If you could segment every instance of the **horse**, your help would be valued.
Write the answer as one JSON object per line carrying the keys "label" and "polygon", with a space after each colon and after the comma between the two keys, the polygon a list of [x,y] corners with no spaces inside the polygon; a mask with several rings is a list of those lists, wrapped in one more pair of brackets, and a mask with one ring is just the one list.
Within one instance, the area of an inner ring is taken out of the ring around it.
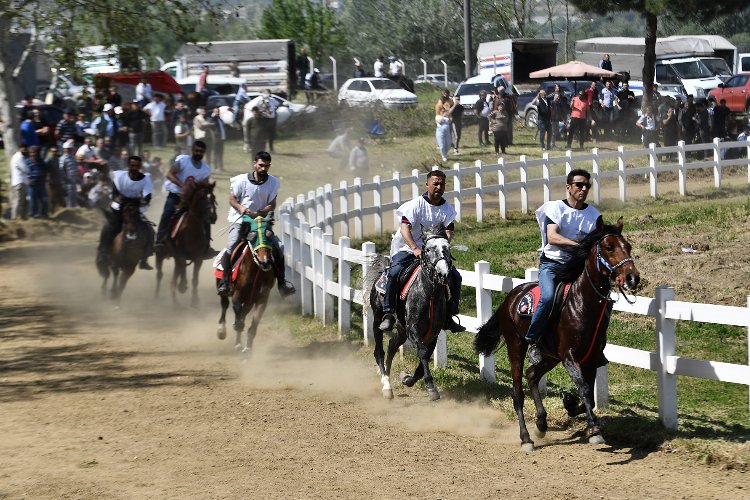
{"label": "horse", "polygon": [[181,200],[176,213],[177,225],[176,229],[169,229],[172,236],[167,238],[163,247],[157,247],[156,256],[157,281],[155,296],[159,294],[161,280],[163,276],[162,265],[165,258],[173,257],[175,262],[174,272],[171,282],[172,301],[176,304],[176,290],[183,294],[187,289],[187,281],[186,270],[189,263],[193,263],[192,295],[191,304],[195,307],[199,302],[197,291],[199,272],[206,252],[210,243],[210,238],[205,228],[216,221],[216,202],[213,192],[216,183],[205,179],[197,182],[192,179],[187,179],[180,194]]}
{"label": "horse", "polygon": [[375,343],[374,355],[382,385],[383,398],[392,399],[393,393],[390,383],[390,372],[394,355],[407,338],[416,346],[419,361],[413,375],[401,373],[401,382],[410,388],[423,377],[429,400],[434,401],[441,397],[435,385],[428,365],[448,311],[450,295],[448,281],[453,268],[450,246],[445,228],[441,222],[436,226],[422,229],[422,239],[424,244],[415,277],[405,299],[399,299],[396,308],[396,334],[389,340],[387,358],[383,349],[383,332],[379,327],[384,315],[383,310],[383,294],[375,287],[378,277],[387,268],[388,258],[381,255],[376,256],[373,266],[365,280],[365,293],[369,288],[369,302],[373,312],[373,324]]}
{"label": "horse", "polygon": [[122,229],[113,240],[111,254],[107,256],[101,256],[97,260],[97,268],[103,279],[102,292],[106,292],[107,283],[111,272],[113,279],[110,295],[119,307],[120,298],[128,280],[133,274],[138,263],[144,256],[149,239],[146,231],[154,231],[147,223],[142,220],[140,209],[140,200],[130,199],[124,199],[121,204],[122,216]]}
{"label": "horse", "polygon": [[[243,224],[249,224],[249,233],[234,247],[232,262],[241,257],[231,297],[235,318],[233,326],[236,333],[235,349],[245,355],[250,352],[261,318],[266,307],[270,292],[274,286],[275,278],[273,252],[272,233],[273,213],[263,217],[252,218],[243,215]],[[221,296],[221,314],[217,331],[218,338],[222,340],[226,338],[226,312],[230,301],[228,296]],[[244,347],[241,342],[241,335],[245,325],[245,317],[252,311]],[[217,286],[222,276],[222,271],[217,269]]]}
{"label": "horse", "polygon": [[[603,351],[606,344],[606,329],[611,308],[610,293],[615,286],[627,300],[623,287],[632,293],[637,289],[640,276],[631,256],[631,245],[621,233],[623,224],[621,217],[615,225],[604,225],[601,221],[593,232],[584,238],[574,250],[561,281],[572,283],[561,309],[551,317],[542,341],[543,363],[526,368],[526,377],[536,408],[536,427],[540,438],[547,432],[547,415],[538,386],[541,377],[561,362],[575,384],[583,404],[579,406],[576,397],[565,395],[564,404],[570,416],[587,413],[587,437],[591,444],[604,444],[601,427],[594,411],[594,384],[597,368],[607,363]],[[480,328],[474,339],[474,351],[489,356],[496,348],[503,336],[507,346],[513,384],[513,402],[519,425],[523,451],[534,451],[534,446],[525,423],[523,407],[522,369],[528,346],[525,336],[532,318],[518,315],[519,304],[537,283],[525,283],[514,288],[486,324]]]}

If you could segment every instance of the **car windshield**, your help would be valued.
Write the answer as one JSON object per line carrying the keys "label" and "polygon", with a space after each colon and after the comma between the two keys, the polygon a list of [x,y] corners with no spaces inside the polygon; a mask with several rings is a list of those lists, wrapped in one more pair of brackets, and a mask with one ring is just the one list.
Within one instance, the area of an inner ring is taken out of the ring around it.
{"label": "car windshield", "polygon": [[673,66],[682,79],[687,79],[705,78],[714,76],[713,74],[703,62],[698,60],[694,61],[673,64]]}
{"label": "car windshield", "polygon": [[465,84],[460,87],[456,93],[457,96],[472,95],[477,95],[483,90],[489,94],[493,89],[492,84],[488,83],[480,83],[476,84]]}
{"label": "car windshield", "polygon": [[703,59],[702,61],[709,69],[713,74],[718,76],[731,75],[732,73],[725,60],[718,58],[714,58],[710,59]]}
{"label": "car windshield", "polygon": [[377,79],[370,81],[373,87],[378,90],[387,89],[400,89],[400,87],[394,82],[390,80],[386,79]]}

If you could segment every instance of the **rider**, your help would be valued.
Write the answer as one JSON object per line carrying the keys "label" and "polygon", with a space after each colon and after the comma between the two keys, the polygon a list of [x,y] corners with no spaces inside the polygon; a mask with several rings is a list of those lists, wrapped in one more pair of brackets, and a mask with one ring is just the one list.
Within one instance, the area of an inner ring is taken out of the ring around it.
{"label": "rider", "polygon": [[[205,142],[197,139],[192,146],[191,155],[180,155],[176,157],[172,166],[165,176],[164,187],[168,192],[164,207],[159,223],[156,236],[156,247],[162,247],[169,231],[170,222],[180,201],[180,192],[187,179],[192,177],[195,182],[210,178],[211,168],[203,159],[207,148]],[[213,259],[217,252],[209,246],[204,258]],[[205,230],[210,242],[210,224],[206,224]]]}
{"label": "rider", "polygon": [[[391,246],[391,263],[387,274],[386,292],[383,303],[384,318],[379,327],[381,331],[390,331],[395,323],[395,308],[398,291],[398,276],[402,269],[413,259],[421,256],[422,251],[421,226],[431,226],[443,222],[450,243],[453,236],[456,211],[443,197],[446,178],[445,172],[434,170],[427,174],[426,191],[423,195],[401,205],[396,213],[401,216],[400,228],[394,234]],[[453,320],[453,315],[458,313],[461,284],[461,275],[453,267],[449,281],[451,297],[444,328],[453,332],[465,331],[465,328]]]}
{"label": "rider", "polygon": [[589,171],[574,168],[566,177],[566,199],[546,202],[536,212],[536,217],[540,227],[542,240],[538,278],[540,289],[540,297],[525,338],[529,345],[528,356],[530,365],[539,365],[542,360],[541,353],[537,344],[544,331],[553,306],[556,285],[559,281],[558,277],[570,257],[570,250],[589,234],[595,230],[602,217],[598,210],[585,202],[591,187]]}
{"label": "rider", "polygon": [[[240,240],[247,235],[248,229],[247,224],[240,223],[241,216],[246,215],[252,218],[265,217],[275,209],[280,183],[279,179],[274,176],[268,174],[271,164],[271,155],[265,151],[258,151],[255,155],[253,162],[253,171],[233,177],[230,181],[230,188],[228,220],[231,224],[229,231],[228,244],[222,257],[223,277],[218,288],[219,295],[225,295],[229,293],[231,280],[231,264],[230,260],[233,249]],[[273,258],[276,271],[279,291],[283,298],[296,292],[294,286],[285,279],[284,257],[279,239],[275,235],[270,239],[273,246]]]}
{"label": "rider", "polygon": [[[113,187],[111,209],[107,214],[106,221],[101,231],[98,252],[99,259],[111,254],[114,239],[121,230],[123,221],[122,204],[127,200],[138,201],[141,206],[140,211],[143,216],[147,210],[151,200],[153,188],[150,175],[141,172],[142,160],[140,156],[130,156],[128,160],[128,169],[113,172]],[[148,257],[153,254],[153,231],[149,223],[147,234],[147,247],[144,255],[139,264],[140,269],[150,270],[154,269],[147,262]]]}

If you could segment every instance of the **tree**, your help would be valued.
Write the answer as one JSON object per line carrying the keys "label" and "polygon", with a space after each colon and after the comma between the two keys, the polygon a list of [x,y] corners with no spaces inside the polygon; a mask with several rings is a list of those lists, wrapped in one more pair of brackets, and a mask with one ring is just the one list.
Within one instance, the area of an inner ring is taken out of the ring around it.
{"label": "tree", "polygon": [[[3,138],[7,152],[14,152],[18,146],[18,122],[14,107],[16,100],[14,87],[21,68],[30,56],[40,53],[46,56],[52,67],[73,70],[78,66],[77,53],[81,47],[92,44],[108,45],[130,43],[142,43],[150,39],[153,33],[166,29],[173,38],[183,43],[195,41],[194,27],[203,22],[216,22],[224,16],[223,2],[207,0],[123,0],[115,3],[105,0],[0,0],[0,118],[5,124]],[[13,42],[24,45],[20,57],[14,57],[8,48]]]}
{"label": "tree", "polygon": [[655,50],[657,36],[658,20],[659,16],[669,16],[681,21],[690,20],[697,20],[703,22],[713,19],[719,14],[723,15],[741,10],[746,8],[746,2],[742,0],[717,0],[713,2],[706,2],[702,0],[682,0],[678,2],[667,0],[617,0],[613,2],[601,2],[597,0],[570,0],[570,2],[583,12],[596,13],[602,15],[610,14],[614,11],[634,11],[643,15],[645,23],[645,44],[643,78],[644,90],[643,107],[650,105],[653,87],[656,57]]}
{"label": "tree", "polygon": [[323,2],[314,2],[310,0],[275,0],[264,9],[261,20],[261,26],[257,33],[259,39],[292,39],[299,44],[306,46],[311,57],[317,61],[343,47],[346,42],[345,34],[340,22],[336,19],[334,11]]}

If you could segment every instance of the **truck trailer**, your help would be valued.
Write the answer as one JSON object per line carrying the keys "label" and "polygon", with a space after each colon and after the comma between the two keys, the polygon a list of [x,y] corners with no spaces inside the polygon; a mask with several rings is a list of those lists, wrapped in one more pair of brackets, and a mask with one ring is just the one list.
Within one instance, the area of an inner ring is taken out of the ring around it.
{"label": "truck trailer", "polygon": [[549,39],[506,39],[496,41],[480,43],[477,52],[477,60],[478,75],[502,75],[511,86],[530,81],[529,73],[556,65],[558,41]]}

